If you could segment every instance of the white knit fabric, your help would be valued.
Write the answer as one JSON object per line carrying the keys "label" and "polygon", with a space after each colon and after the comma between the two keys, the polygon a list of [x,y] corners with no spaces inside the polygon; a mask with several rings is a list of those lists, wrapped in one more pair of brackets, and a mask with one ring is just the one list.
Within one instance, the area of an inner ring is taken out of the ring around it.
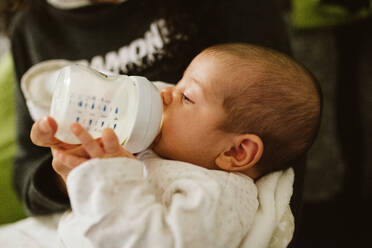
{"label": "white knit fabric", "polygon": [[258,206],[257,195],[257,190],[252,179],[242,174],[228,173],[221,171],[209,170],[186,163],[161,159],[154,155],[143,159],[147,169],[147,178],[143,174],[143,163],[137,160],[122,158],[91,160],[72,171],[68,178],[68,189],[72,206],[72,212],[63,217],[59,227],[59,235],[66,247],[207,247],[237,247],[253,225],[255,214]]}
{"label": "white knit fabric", "polygon": [[14,248],[23,247],[41,248],[64,247],[74,248],[107,247],[194,247],[228,247],[261,248],[268,247],[285,248],[292,238],[294,227],[294,219],[289,207],[289,202],[292,192],[294,174],[292,169],[268,174],[255,183],[245,175],[204,169],[187,163],[160,159],[149,150],[140,156],[142,161],[124,158],[94,159],[81,165],[72,171],[68,178],[67,184],[73,210],[66,212],[62,218],[58,215],[43,217],[32,217],[4,227],[0,227],[0,247]]}

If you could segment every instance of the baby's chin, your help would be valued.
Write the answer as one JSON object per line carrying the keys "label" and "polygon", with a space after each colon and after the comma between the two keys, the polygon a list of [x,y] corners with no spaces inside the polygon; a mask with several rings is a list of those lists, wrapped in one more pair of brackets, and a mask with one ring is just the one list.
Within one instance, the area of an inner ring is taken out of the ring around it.
{"label": "baby's chin", "polygon": [[153,142],[150,146],[149,148],[153,150],[156,154],[164,158],[170,159],[166,156],[166,152],[162,151],[165,149],[162,149],[162,133],[158,133],[160,134],[155,138]]}
{"label": "baby's chin", "polygon": [[156,137],[152,143],[149,148],[153,150],[155,150],[155,146],[156,148],[159,143],[161,139],[162,135],[161,131]]}
{"label": "baby's chin", "polygon": [[154,141],[150,147],[157,155],[165,159],[175,160],[179,159],[172,153],[174,153],[173,149],[169,149],[169,146],[165,145],[164,141],[163,140],[164,137],[160,133],[155,139]]}

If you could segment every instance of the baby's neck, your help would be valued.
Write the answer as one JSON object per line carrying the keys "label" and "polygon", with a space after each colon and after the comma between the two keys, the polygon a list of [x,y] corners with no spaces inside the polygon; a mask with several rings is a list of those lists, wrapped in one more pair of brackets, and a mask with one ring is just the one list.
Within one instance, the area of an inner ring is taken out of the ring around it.
{"label": "baby's neck", "polygon": [[257,170],[255,169],[257,168],[251,168],[247,170],[239,171],[230,171],[219,168],[217,165],[214,166],[217,167],[212,169],[220,170],[228,172],[238,172],[243,174],[249,177],[253,180],[256,180],[263,176],[262,173],[261,173]]}
{"label": "baby's neck", "polygon": [[257,170],[254,168],[250,168],[250,169],[243,171],[240,172],[248,176],[254,180],[255,180],[259,179],[262,175],[262,173],[261,173]]}

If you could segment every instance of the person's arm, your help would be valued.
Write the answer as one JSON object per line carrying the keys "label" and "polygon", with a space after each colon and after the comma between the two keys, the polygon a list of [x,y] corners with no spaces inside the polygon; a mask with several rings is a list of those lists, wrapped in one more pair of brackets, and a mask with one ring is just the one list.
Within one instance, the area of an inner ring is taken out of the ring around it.
{"label": "person's arm", "polygon": [[[157,183],[151,182],[143,175],[143,165],[141,161],[127,158],[110,158],[108,159],[93,159],[78,167],[71,172],[67,179],[67,184],[72,206],[72,213],[68,215],[60,222],[59,233],[63,243],[67,246],[74,244],[83,247],[86,243],[99,247],[103,246],[108,247],[194,247],[238,247],[241,241],[250,229],[257,206],[255,190],[249,191],[253,187],[242,187],[237,190],[236,184],[247,186],[246,178],[242,178],[236,175],[227,175],[216,178],[203,169],[196,168],[192,165],[173,161],[166,161],[171,166],[177,167],[178,172],[174,173],[175,177],[168,176],[171,170],[156,171],[157,177],[164,176],[164,178],[157,178]],[[158,166],[165,161],[158,158],[157,161],[149,162],[148,166]]]}
{"label": "person's arm", "polygon": [[43,215],[66,210],[69,206],[69,202],[67,196],[60,190],[57,173],[52,169],[52,156],[49,148],[38,147],[33,144],[30,139],[30,132],[33,121],[30,116],[25,105],[24,99],[18,88],[17,93],[17,153],[14,161],[13,174],[13,179],[16,191],[20,199],[23,203],[28,214],[33,215]]}
{"label": "person's arm", "polygon": [[20,90],[20,87],[16,87],[16,112],[17,116],[16,131],[17,151],[14,162],[13,171],[13,180],[15,188],[19,198],[25,206],[26,210],[29,215],[43,215],[66,210],[69,206],[68,197],[59,190],[58,174],[54,172],[52,165],[52,156],[49,148],[38,147],[33,144],[30,139],[30,132],[33,122],[28,111],[24,98]]}
{"label": "person's arm", "polygon": [[69,202],[67,196],[59,188],[58,176],[52,168],[52,156],[49,148],[37,147],[31,142],[30,135],[31,128],[34,122],[31,117],[28,111],[25,100],[21,92],[19,85],[16,86],[16,113],[17,117],[16,128],[16,132],[17,150],[14,162],[13,171],[13,180],[15,188],[19,198],[25,206],[26,210],[29,215],[43,215],[66,210],[69,206]]}
{"label": "person's arm", "polygon": [[48,214],[65,210],[69,207],[69,201],[65,194],[59,190],[59,178],[52,168],[52,156],[49,148],[35,146],[30,139],[30,134],[31,128],[34,122],[29,113],[24,96],[21,89],[20,82],[23,75],[34,63],[30,54],[34,52],[26,38],[25,32],[33,32],[29,27],[30,21],[24,17],[24,11],[19,11],[15,16],[10,27],[9,34],[16,78],[15,86],[16,112],[16,142],[17,148],[13,166],[13,181],[14,187],[19,198],[29,215],[39,215]]}

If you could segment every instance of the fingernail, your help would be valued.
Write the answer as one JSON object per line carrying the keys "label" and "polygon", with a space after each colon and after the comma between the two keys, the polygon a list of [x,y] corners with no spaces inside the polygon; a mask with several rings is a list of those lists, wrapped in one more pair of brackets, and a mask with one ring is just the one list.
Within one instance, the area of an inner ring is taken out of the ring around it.
{"label": "fingernail", "polygon": [[72,123],[70,126],[70,130],[74,133],[78,132],[79,130],[79,125],[75,123]]}
{"label": "fingernail", "polygon": [[54,156],[58,158],[60,157],[60,150],[56,149],[54,153]]}
{"label": "fingernail", "polygon": [[64,151],[60,149],[56,149],[56,156],[61,157],[63,156],[64,152]]}
{"label": "fingernail", "polygon": [[47,117],[44,117],[41,122],[40,124],[42,131],[46,132],[50,132],[51,131],[51,127],[50,125]]}

